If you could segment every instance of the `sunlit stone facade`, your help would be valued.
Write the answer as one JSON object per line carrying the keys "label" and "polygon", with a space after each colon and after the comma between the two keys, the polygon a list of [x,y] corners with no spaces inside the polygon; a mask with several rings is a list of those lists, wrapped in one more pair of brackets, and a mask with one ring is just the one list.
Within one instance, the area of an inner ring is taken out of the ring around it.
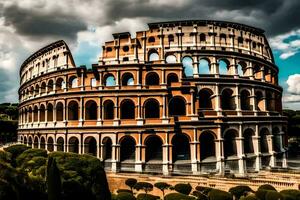
{"label": "sunlit stone facade", "polygon": [[282,115],[282,89],[278,84],[278,67],[275,65],[273,55],[263,30],[240,24],[227,22],[199,20],[156,23],[151,23],[148,30],[137,32],[135,39],[127,32],[113,34],[113,40],[104,44],[98,63],[89,68],[84,66],[76,67],[67,44],[63,41],[58,41],[47,46],[33,54],[22,64],[20,72],[21,82],[19,93],[20,98],[19,141],[35,148],[44,148],[50,151],[60,151],[92,154],[104,162],[106,169],[115,172],[121,171],[154,172],[166,174],[181,173],[195,174],[212,173],[223,175],[230,172],[241,175],[272,167],[286,167],[285,144],[286,120]]}

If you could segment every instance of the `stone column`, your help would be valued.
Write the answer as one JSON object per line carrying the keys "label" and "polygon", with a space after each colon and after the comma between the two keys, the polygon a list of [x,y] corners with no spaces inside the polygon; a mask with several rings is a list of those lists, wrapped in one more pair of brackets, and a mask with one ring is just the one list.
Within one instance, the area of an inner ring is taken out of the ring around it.
{"label": "stone column", "polygon": [[143,164],[145,160],[145,147],[146,146],[142,145],[142,135],[143,134],[139,133],[138,144],[136,146],[136,154],[135,158],[136,156],[135,165],[135,171],[138,172],[142,172],[143,170]]}
{"label": "stone column", "polygon": [[120,144],[117,144],[113,143],[112,148],[112,169],[111,167],[112,172],[118,172],[119,170],[118,163],[119,165],[120,159]]}
{"label": "stone column", "polygon": [[222,116],[222,111],[220,99],[221,94],[219,92],[219,83],[216,83],[216,84],[215,88],[216,86],[215,93],[216,91],[215,98],[215,111],[217,112],[217,116]]}
{"label": "stone column", "polygon": [[252,136],[253,144],[254,152],[256,156],[255,167],[255,171],[259,171],[261,168],[261,163],[260,142],[259,130],[258,125],[255,125],[255,134],[256,135]]}
{"label": "stone column", "polygon": [[119,107],[120,109],[119,104],[119,98],[120,97],[116,96],[116,103],[114,109],[115,114],[114,115],[114,120],[113,125],[115,126],[119,126],[120,120],[119,112],[120,114]]}
{"label": "stone column", "polygon": [[241,110],[241,103],[239,90],[239,86],[240,85],[236,84],[235,91],[236,95],[234,96],[236,96],[235,100],[236,106],[237,115],[240,116],[242,115]]}
{"label": "stone column", "polygon": [[198,78],[199,76],[199,72],[198,65],[199,67],[198,57],[197,56],[193,56],[193,76],[194,78]]}
{"label": "stone column", "polygon": [[169,134],[167,131],[165,134],[166,141],[165,139],[165,144],[162,145],[163,156],[163,160],[162,164],[163,165],[162,167],[164,176],[165,175],[169,175],[169,165],[171,164],[170,160],[169,153],[171,146],[169,143]]}
{"label": "stone column", "polygon": [[216,152],[217,164],[216,164],[217,169],[219,172],[218,174],[222,176],[225,174],[225,167],[224,156],[223,141],[224,141],[222,137],[221,126],[218,127],[218,131],[217,138],[219,138],[215,140],[215,144]]}
{"label": "stone column", "polygon": [[98,115],[97,120],[97,125],[100,126],[101,126],[103,121],[102,118],[102,97],[99,97],[98,100],[98,104],[97,109],[98,107],[97,113],[97,117]]}
{"label": "stone column", "polygon": [[143,125],[144,124],[144,120],[142,116],[142,109],[141,100],[141,96],[138,96],[138,100],[137,111],[138,115],[136,121],[137,119],[137,125]]}
{"label": "stone column", "polygon": [[238,161],[239,169],[239,174],[243,176],[245,175],[245,165],[246,167],[244,157],[245,157],[244,152],[244,140],[242,130],[242,126],[240,123],[239,128],[239,136],[240,137],[236,138],[237,146],[237,155],[239,159]]}
{"label": "stone column", "polygon": [[271,156],[270,161],[270,165],[271,167],[275,167],[276,159],[274,154],[273,141],[274,137],[273,139],[273,135],[267,135],[267,139],[268,145],[269,153]]}
{"label": "stone column", "polygon": [[200,159],[198,152],[200,142],[198,141],[197,140],[198,136],[197,135],[197,130],[198,129],[194,128],[194,139],[191,143],[190,141],[191,157],[191,162],[192,170],[193,174],[198,174],[198,163],[200,162],[199,157]]}
{"label": "stone column", "polygon": [[83,97],[80,97],[79,113],[79,125],[77,126],[82,126],[83,124],[83,120],[84,122],[83,118],[84,120],[84,104]]}
{"label": "stone column", "polygon": [[255,93],[255,90],[253,86],[251,89],[251,95],[252,93],[251,98],[252,109],[253,111],[255,116],[257,116],[257,107],[256,109],[257,105],[256,107],[257,103],[257,101]]}
{"label": "stone column", "polygon": [[254,77],[253,66],[252,62],[249,62],[249,74],[250,80],[254,80]]}

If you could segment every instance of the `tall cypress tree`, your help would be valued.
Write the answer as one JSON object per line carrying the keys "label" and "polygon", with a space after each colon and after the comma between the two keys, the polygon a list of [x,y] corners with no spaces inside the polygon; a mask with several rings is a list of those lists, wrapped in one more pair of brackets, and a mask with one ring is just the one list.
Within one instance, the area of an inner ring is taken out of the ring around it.
{"label": "tall cypress tree", "polygon": [[60,172],[57,166],[55,159],[54,159],[51,157],[50,156],[48,160],[47,173],[47,177],[48,195],[48,200],[61,200],[61,181]]}

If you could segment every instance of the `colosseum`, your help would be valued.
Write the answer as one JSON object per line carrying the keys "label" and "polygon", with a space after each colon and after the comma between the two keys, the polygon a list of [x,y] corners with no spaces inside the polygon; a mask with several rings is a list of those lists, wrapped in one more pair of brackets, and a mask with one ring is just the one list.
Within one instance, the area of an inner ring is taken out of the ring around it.
{"label": "colosseum", "polygon": [[282,116],[282,89],[278,84],[278,68],[274,61],[273,55],[263,30],[242,24],[220,21],[200,20],[148,23],[148,30],[136,32],[133,38],[129,32],[115,33],[112,41],[105,42],[97,63],[90,67],[76,66],[70,50],[64,41],[57,41],[39,50],[25,60],[20,69],[19,108],[19,118],[18,140],[33,148],[41,148],[50,151],[62,151],[93,155],[103,161],[106,170],[113,172],[152,172],[164,174],[214,174],[223,175],[227,173],[233,173],[241,176],[267,169],[286,167],[286,118]]}

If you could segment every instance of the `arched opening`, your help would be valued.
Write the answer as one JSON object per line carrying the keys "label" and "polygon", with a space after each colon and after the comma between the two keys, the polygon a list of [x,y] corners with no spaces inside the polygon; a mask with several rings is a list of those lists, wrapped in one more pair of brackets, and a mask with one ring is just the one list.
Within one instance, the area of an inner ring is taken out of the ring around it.
{"label": "arched opening", "polygon": [[222,33],[220,35],[220,44],[226,44],[226,34]]}
{"label": "arched opening", "polygon": [[79,107],[77,102],[75,101],[71,101],[70,103],[69,101],[68,108],[68,120],[78,120],[78,115]]}
{"label": "arched opening", "polygon": [[56,105],[56,121],[63,121],[63,110],[64,112],[63,104],[60,102],[59,101]]}
{"label": "arched opening", "polygon": [[30,107],[28,113],[29,116],[28,119],[29,122],[33,122],[32,119],[32,107]]}
{"label": "arched opening", "polygon": [[46,146],[45,142],[45,138],[43,137],[41,137],[40,140],[40,147],[41,149],[45,149],[46,148],[45,144]]}
{"label": "arched opening", "polygon": [[221,59],[218,61],[219,69],[219,74],[223,75],[227,75],[228,73],[229,65],[229,61],[225,59]]}
{"label": "arched opening", "polygon": [[266,110],[269,111],[274,111],[274,106],[275,108],[274,103],[274,99],[273,97],[274,93],[267,91],[266,94],[266,99],[265,97],[266,102],[266,106],[267,106]]}
{"label": "arched opening", "polygon": [[230,130],[226,132],[224,136],[224,154],[225,158],[233,156],[237,156],[237,149],[236,138],[238,134],[237,133],[235,130]]}
{"label": "arched opening", "polygon": [[179,161],[182,160],[190,160],[190,149],[189,138],[185,135],[181,133],[179,134],[175,134],[173,138],[172,139],[172,157],[173,162]]}
{"label": "arched opening", "polygon": [[64,89],[65,87],[65,80],[64,82],[63,78],[58,78],[56,81],[56,90],[59,91]]}
{"label": "arched opening", "polygon": [[244,153],[247,154],[253,154],[254,152],[253,140],[252,139],[254,135],[254,131],[253,130],[248,128],[248,129],[245,130],[243,134],[244,140]]}
{"label": "arched opening", "polygon": [[213,95],[213,92],[209,89],[201,89],[199,92],[199,108],[202,109],[206,109],[204,110],[211,109],[213,108],[211,96]]}
{"label": "arched opening", "polygon": [[38,84],[35,86],[34,95],[34,96],[39,95],[40,90],[40,86]]}
{"label": "arched opening", "polygon": [[150,85],[148,86],[155,85],[159,85],[159,80],[160,82],[159,77],[159,75],[158,74],[154,72],[151,72],[147,74],[146,77],[146,85]]}
{"label": "arched opening", "polygon": [[122,77],[122,86],[127,86],[134,85],[134,79],[132,74],[130,73],[125,73]]}
{"label": "arched opening", "polygon": [[237,72],[240,77],[244,76],[246,72],[246,67],[247,67],[245,62],[242,62],[242,61],[238,63],[237,68]]}
{"label": "arched opening", "polygon": [[201,33],[200,36],[200,42],[205,42],[206,40],[206,35],[203,33]]}
{"label": "arched opening", "polygon": [[168,34],[168,38],[169,46],[170,46],[172,42],[173,44],[174,40],[174,35],[170,34],[169,36]]}
{"label": "arched opening", "polygon": [[167,82],[168,86],[170,86],[172,82],[173,83],[179,82],[178,76],[174,73],[169,73],[171,74],[168,74],[167,78]]}
{"label": "arched opening", "polygon": [[278,127],[276,127],[272,129],[272,131],[273,139],[272,137],[273,148],[275,152],[280,152],[281,150],[281,142],[280,138],[281,136],[279,135],[280,131]]}
{"label": "arched opening", "polygon": [[264,109],[264,105],[263,98],[264,100],[262,92],[258,91],[255,93],[256,99],[256,109],[259,111],[263,111]]}
{"label": "arched opening", "polygon": [[105,81],[105,86],[115,86],[116,84],[115,77],[113,75],[109,74],[105,76],[105,80],[104,83]]}
{"label": "arched opening", "polygon": [[33,141],[32,143],[32,139],[31,135],[28,139],[28,146],[31,147],[32,147]]}
{"label": "arched opening", "polygon": [[98,107],[96,102],[92,100],[90,100],[86,102],[85,107],[85,120],[97,120],[97,117]]}
{"label": "arched opening", "polygon": [[146,162],[148,162],[152,160],[155,161],[161,161],[162,159],[162,144],[163,144],[161,139],[157,136],[150,136],[145,140],[146,152]]}
{"label": "arched opening", "polygon": [[104,162],[106,160],[111,160],[112,158],[112,141],[109,137],[105,137],[103,140],[103,142],[102,142],[104,146],[103,147],[103,158]]}
{"label": "arched opening", "polygon": [[207,131],[202,133],[201,134],[199,139],[200,143],[200,160],[203,161],[215,161],[216,156],[215,153],[215,138],[213,134]]}
{"label": "arched opening", "polygon": [[148,38],[148,42],[150,43],[154,43],[155,41],[155,37],[151,36]]}
{"label": "arched opening", "polygon": [[38,107],[36,106],[34,106],[34,111],[33,109],[34,117],[34,122],[37,122],[38,120]]}
{"label": "arched opening", "polygon": [[63,137],[59,137],[57,140],[57,151],[60,151],[64,152],[64,138]]}
{"label": "arched opening", "polygon": [[41,94],[47,93],[46,92],[46,83],[44,82],[42,82],[41,87]]}
{"label": "arched opening", "polygon": [[49,80],[47,85],[48,91],[48,92],[52,92],[54,90],[53,86],[54,84],[52,79],[50,80]]}
{"label": "arched opening", "polygon": [[148,53],[148,59],[150,62],[154,61],[158,61],[159,59],[159,55],[157,51],[155,50],[150,50]]}
{"label": "arched opening", "polygon": [[128,136],[126,136],[121,140],[120,145],[120,160],[121,162],[126,160],[130,160],[134,161],[135,159],[135,142],[133,138]]}
{"label": "arched opening", "polygon": [[24,137],[24,139],[23,144],[27,145],[27,137]]}
{"label": "arched opening", "polygon": [[47,106],[47,121],[49,122],[53,121],[53,106],[50,102]]}
{"label": "arched opening", "polygon": [[71,88],[77,88],[78,86],[78,78],[75,76],[71,76],[69,79],[69,83],[68,87]]}
{"label": "arched opening", "polygon": [[79,142],[78,138],[74,137],[71,137],[69,140],[69,152],[78,153],[79,153]]}
{"label": "arched opening", "polygon": [[104,105],[104,119],[114,119],[114,102],[110,100],[106,100],[103,105]]}
{"label": "arched opening", "polygon": [[54,142],[52,137],[49,137],[47,143],[47,150],[50,152],[54,151]]}
{"label": "arched opening", "polygon": [[149,99],[145,102],[144,107],[145,118],[159,118],[160,116],[160,109],[159,102],[157,100],[153,99]]}
{"label": "arched opening", "polygon": [[204,59],[200,59],[199,64],[199,70],[198,68],[199,72],[197,73],[202,74],[210,74],[210,64],[208,60]]}
{"label": "arched opening", "polygon": [[221,98],[221,106],[223,110],[235,110],[236,105],[235,104],[235,100],[233,96],[233,91],[230,89],[225,89],[222,91]]}
{"label": "arched opening", "polygon": [[95,138],[93,137],[87,137],[84,142],[84,152],[85,154],[89,154],[95,156],[97,156],[97,142]]}
{"label": "arched opening", "polygon": [[184,72],[184,76],[187,77],[192,77],[193,75],[193,59],[190,57],[185,57],[182,59],[182,63]]}
{"label": "arched opening", "polygon": [[128,99],[124,100],[123,100],[120,105],[121,119],[135,119],[135,105],[133,101]]}
{"label": "arched opening", "polygon": [[176,63],[177,61],[176,56],[174,55],[167,55],[166,58],[166,62],[169,63]]}
{"label": "arched opening", "polygon": [[40,120],[41,122],[45,122],[45,106],[42,104],[41,103],[40,110]]}
{"label": "arched opening", "polygon": [[33,143],[34,148],[38,148],[38,142],[39,144],[38,137],[35,137],[34,140],[34,145]]}
{"label": "arched opening", "polygon": [[241,109],[244,110],[251,110],[250,99],[250,94],[248,90],[243,90],[241,93],[240,100],[241,98]]}
{"label": "arched opening", "polygon": [[186,103],[184,99],[180,97],[172,97],[170,101],[169,102],[168,108],[169,112],[169,115],[172,116],[181,116],[186,115]]}
{"label": "arched opening", "polygon": [[268,142],[268,138],[269,132],[267,128],[263,128],[260,132],[260,149],[261,153],[268,153],[269,151]]}

